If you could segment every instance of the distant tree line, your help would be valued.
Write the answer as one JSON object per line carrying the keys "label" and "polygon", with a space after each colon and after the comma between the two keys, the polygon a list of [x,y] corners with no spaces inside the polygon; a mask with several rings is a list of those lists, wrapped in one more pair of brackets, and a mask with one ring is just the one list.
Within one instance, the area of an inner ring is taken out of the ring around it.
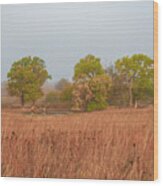
{"label": "distant tree line", "polygon": [[146,55],[142,54],[135,54],[130,57],[126,56],[114,62],[114,66],[110,66],[106,69],[102,66],[100,58],[96,57],[92,55],[88,55],[80,60],[74,67],[74,74],[72,82],[69,81],[63,78],[55,85],[54,91],[50,92],[45,96],[42,91],[42,87],[46,80],[51,79],[51,77],[46,69],[45,62],[38,57],[25,57],[13,63],[12,67],[8,73],[8,90],[11,96],[19,96],[21,101],[21,105],[24,106],[24,104],[29,102],[33,105],[35,105],[37,100],[44,96],[44,105],[48,105],[53,106],[65,104],[67,108],[76,111],[91,111],[104,109],[111,105],[122,107],[127,106],[133,107],[144,106],[151,104],[153,104],[154,90],[154,64],[152,59]]}

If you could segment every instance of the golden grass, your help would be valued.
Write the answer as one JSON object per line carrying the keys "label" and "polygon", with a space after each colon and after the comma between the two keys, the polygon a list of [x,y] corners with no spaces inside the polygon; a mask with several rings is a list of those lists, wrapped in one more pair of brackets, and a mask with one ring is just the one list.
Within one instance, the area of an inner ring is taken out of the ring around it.
{"label": "golden grass", "polygon": [[154,144],[153,123],[153,108],[137,109],[123,109],[109,108],[108,110],[89,113],[84,113],[65,115],[48,116],[36,115],[27,115],[7,110],[2,110],[2,176],[31,177],[67,178],[117,179],[151,180],[153,180],[153,163]]}

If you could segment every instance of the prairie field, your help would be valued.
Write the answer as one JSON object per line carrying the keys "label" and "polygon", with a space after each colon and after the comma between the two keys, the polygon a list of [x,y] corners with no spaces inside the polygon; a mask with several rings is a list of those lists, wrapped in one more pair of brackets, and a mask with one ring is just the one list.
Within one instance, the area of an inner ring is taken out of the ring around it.
{"label": "prairie field", "polygon": [[153,180],[153,157],[154,149],[153,118],[153,108],[143,108],[139,109],[129,108],[108,108],[107,110],[88,113],[77,113],[52,115],[26,114],[14,109],[2,109],[2,176],[28,177],[61,178],[115,179]]}

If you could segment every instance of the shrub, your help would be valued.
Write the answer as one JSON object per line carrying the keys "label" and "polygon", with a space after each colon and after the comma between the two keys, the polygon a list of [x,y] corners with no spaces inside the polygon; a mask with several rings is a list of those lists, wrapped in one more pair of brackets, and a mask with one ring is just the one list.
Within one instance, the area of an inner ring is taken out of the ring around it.
{"label": "shrub", "polygon": [[96,110],[102,110],[107,108],[107,102],[97,102],[94,101],[90,102],[87,106],[87,111],[90,112]]}
{"label": "shrub", "polygon": [[61,98],[60,96],[61,100],[62,101],[66,101],[71,102],[72,100],[72,96],[73,86],[71,85],[66,86],[61,92],[61,96],[60,94]]}
{"label": "shrub", "polygon": [[73,94],[73,110],[85,111],[89,111],[105,109],[107,107],[108,99],[108,95],[111,84],[110,78],[106,75],[100,75],[95,77],[94,77],[89,80],[82,82],[76,83],[74,87]]}

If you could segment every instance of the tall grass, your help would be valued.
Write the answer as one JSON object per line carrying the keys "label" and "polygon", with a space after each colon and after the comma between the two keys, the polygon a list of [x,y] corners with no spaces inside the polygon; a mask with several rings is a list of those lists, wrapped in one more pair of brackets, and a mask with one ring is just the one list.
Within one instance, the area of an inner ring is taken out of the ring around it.
{"label": "tall grass", "polygon": [[153,180],[153,109],[149,108],[141,109],[112,109],[90,113],[80,113],[76,114],[52,116],[32,115],[26,115],[19,113],[13,113],[12,110],[3,110],[2,115],[2,176],[33,177],[66,178],[118,179]]}

